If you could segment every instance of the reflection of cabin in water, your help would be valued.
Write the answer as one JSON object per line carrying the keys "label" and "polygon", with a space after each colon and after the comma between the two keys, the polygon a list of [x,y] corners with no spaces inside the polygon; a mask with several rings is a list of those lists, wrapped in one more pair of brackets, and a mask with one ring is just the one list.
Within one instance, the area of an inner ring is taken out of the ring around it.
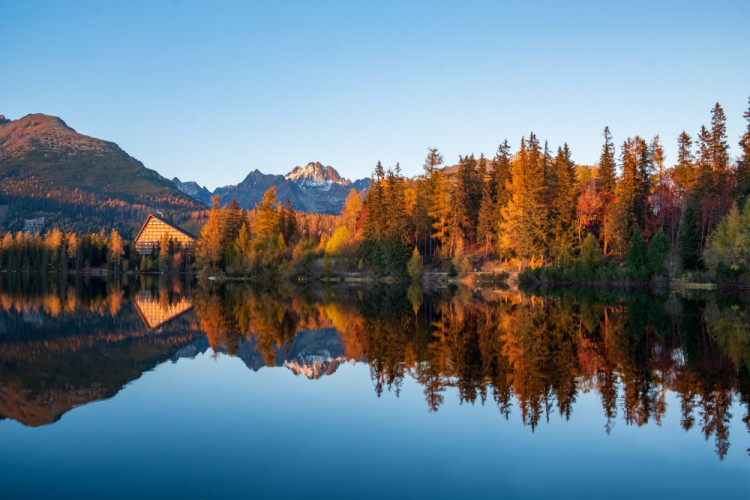
{"label": "reflection of cabin in water", "polygon": [[184,246],[189,247],[194,243],[196,237],[183,229],[160,218],[154,215],[149,215],[147,219],[134,239],[134,245],[137,252],[141,254],[151,254],[165,235],[174,241],[179,242]]}
{"label": "reflection of cabin in water", "polygon": [[141,318],[149,330],[156,328],[177,317],[192,308],[192,302],[185,296],[180,297],[179,300],[171,302],[165,301],[163,302],[153,295],[150,290],[141,290],[136,296],[134,302],[136,308]]}

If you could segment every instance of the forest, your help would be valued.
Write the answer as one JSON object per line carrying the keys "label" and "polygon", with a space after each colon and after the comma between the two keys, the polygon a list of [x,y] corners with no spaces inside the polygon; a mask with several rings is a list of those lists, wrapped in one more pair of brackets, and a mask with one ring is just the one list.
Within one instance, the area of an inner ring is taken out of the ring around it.
{"label": "forest", "polygon": [[278,199],[273,185],[253,210],[242,210],[235,201],[222,208],[216,198],[207,214],[192,214],[190,225],[205,220],[194,248],[186,248],[164,240],[150,256],[137,256],[115,227],[84,235],[53,228],[41,237],[21,233],[0,235],[0,270],[61,272],[106,268],[114,272],[196,272],[201,275],[266,279],[277,277],[304,279],[339,278],[352,274],[419,280],[427,273],[456,276],[473,271],[519,270],[520,281],[643,283],[667,278],[747,284],[750,256],[750,99],[746,129],[739,142],[739,154],[732,160],[726,130],[726,115],[718,103],[711,109],[709,126],[701,125],[694,137],[683,131],[678,137],[676,162],[668,166],[660,138],[627,137],[617,148],[612,132],[605,126],[599,163],[595,166],[577,165],[567,143],[554,150],[533,133],[521,138],[516,152],[505,139],[493,157],[462,155],[457,166],[446,166],[437,148],[429,148],[421,176],[405,178],[398,164],[386,170],[378,161],[367,192],[351,191],[339,216],[300,213]]}
{"label": "forest", "polygon": [[245,212],[233,204],[222,209],[215,200],[196,247],[196,267],[206,273],[254,277],[282,274],[369,272],[379,276],[420,277],[425,269],[456,274],[500,265],[523,270],[520,279],[556,281],[646,281],[662,276],[747,281],[750,262],[750,109],[743,115],[749,124],[739,143],[739,156],[732,162],[726,131],[726,116],[718,102],[711,111],[710,126],[701,126],[694,138],[684,131],[679,135],[676,163],[667,166],[661,138],[627,137],[618,148],[609,127],[604,129],[600,160],[596,166],[577,165],[567,143],[553,150],[533,133],[522,139],[515,153],[505,139],[493,158],[462,156],[457,166],[444,167],[442,154],[430,147],[422,174],[413,179],[403,176],[398,164],[387,170],[378,162],[368,191],[364,195],[352,190],[340,216],[312,228],[309,214],[301,224],[299,215],[278,200],[272,187],[255,210]]}

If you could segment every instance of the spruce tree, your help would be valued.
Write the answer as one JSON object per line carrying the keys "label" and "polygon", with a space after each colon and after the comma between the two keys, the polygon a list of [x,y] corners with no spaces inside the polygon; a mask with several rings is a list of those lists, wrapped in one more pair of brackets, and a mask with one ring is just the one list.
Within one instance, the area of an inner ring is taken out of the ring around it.
{"label": "spruce tree", "polygon": [[627,268],[630,276],[638,279],[642,279],[647,277],[650,271],[646,245],[639,227],[635,227],[633,231],[627,257]]}
{"label": "spruce tree", "polygon": [[692,152],[692,146],[693,142],[690,136],[684,130],[678,137],[677,163],[674,168],[673,173],[677,194],[683,196],[687,194],[693,188],[695,181],[694,156]]}
{"label": "spruce tree", "polygon": [[750,97],[748,100],[748,109],[743,115],[747,122],[746,130],[739,141],[740,151],[740,156],[737,163],[735,196],[736,196],[740,204],[743,204],[745,199],[750,195]]}
{"label": "spruce tree", "polygon": [[603,135],[605,140],[602,150],[596,176],[596,183],[599,191],[605,193],[614,194],[616,182],[615,148],[609,128],[605,127]]}
{"label": "spruce tree", "polygon": [[555,258],[564,258],[571,255],[575,241],[574,225],[576,213],[576,204],[579,192],[576,172],[569,147],[566,142],[563,147],[559,148],[554,163],[554,173],[551,177],[555,182],[555,186],[550,213],[550,226],[552,239],[551,248]]}
{"label": "spruce tree", "polygon": [[722,179],[727,174],[729,165],[729,156],[726,132],[726,117],[722,108],[717,101],[712,111],[710,139],[710,148],[711,166],[714,173]]}
{"label": "spruce tree", "polygon": [[501,224],[500,239],[502,248],[513,253],[518,257],[524,259],[534,256],[539,256],[543,254],[545,249],[545,237],[544,230],[546,219],[546,210],[542,202],[543,176],[539,144],[532,132],[527,146],[526,139],[522,137],[520,150],[513,162],[511,180],[508,185],[509,191],[509,200],[506,206],[501,211],[503,220]]}
{"label": "spruce tree", "polygon": [[698,233],[698,222],[697,211],[695,205],[695,201],[691,200],[686,203],[682,218],[678,239],[681,260],[683,269],[693,270],[701,267],[700,239]]}

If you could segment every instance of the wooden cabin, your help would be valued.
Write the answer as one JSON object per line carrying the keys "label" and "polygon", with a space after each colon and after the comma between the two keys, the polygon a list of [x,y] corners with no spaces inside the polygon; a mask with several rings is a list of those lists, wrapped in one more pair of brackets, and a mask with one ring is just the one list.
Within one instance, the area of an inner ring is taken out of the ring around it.
{"label": "wooden cabin", "polygon": [[152,214],[150,214],[134,239],[134,246],[137,252],[141,254],[151,254],[156,246],[160,243],[162,239],[165,235],[174,241],[179,242],[186,247],[191,247],[196,239],[192,234]]}

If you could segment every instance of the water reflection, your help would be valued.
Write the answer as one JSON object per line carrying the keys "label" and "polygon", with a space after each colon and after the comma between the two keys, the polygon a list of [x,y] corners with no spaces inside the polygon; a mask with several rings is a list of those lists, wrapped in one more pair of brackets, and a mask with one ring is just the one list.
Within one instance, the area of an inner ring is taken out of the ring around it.
{"label": "water reflection", "polygon": [[[64,413],[77,406],[114,396],[125,385],[171,357],[178,349],[188,346],[203,336],[194,317],[179,317],[159,332],[149,331],[135,307],[135,299],[144,283],[108,283],[102,280],[80,277],[71,281],[60,280],[42,284],[19,281],[0,280],[0,393],[0,415],[33,427],[57,421]],[[164,284],[155,292],[165,299],[167,307],[185,300],[183,286]]]}
{"label": "water reflection", "polygon": [[[237,356],[252,370],[281,365],[310,380],[333,374],[343,362],[367,362],[376,393],[399,392],[407,376],[421,384],[428,411],[437,411],[444,404],[448,388],[455,388],[461,403],[495,404],[504,419],[516,417],[532,431],[556,414],[565,419],[575,418],[576,402],[582,392],[594,391],[600,397],[605,432],[609,433],[618,422],[627,425],[663,424],[667,411],[679,412],[681,426],[714,442],[717,455],[722,459],[730,447],[729,424],[733,411],[742,411],[749,429],[750,377],[750,326],[747,321],[748,303],[741,298],[712,295],[691,298],[662,295],[582,292],[536,295],[510,291],[475,292],[465,289],[428,293],[414,287],[299,289],[286,286],[258,290],[243,285],[202,283],[192,290],[190,283],[146,281],[113,283],[93,279],[43,284],[1,282],[0,305],[0,414],[32,426],[54,421],[72,407],[116,394],[122,386],[162,362],[211,350]],[[680,408],[666,408],[667,390],[677,394]]]}

